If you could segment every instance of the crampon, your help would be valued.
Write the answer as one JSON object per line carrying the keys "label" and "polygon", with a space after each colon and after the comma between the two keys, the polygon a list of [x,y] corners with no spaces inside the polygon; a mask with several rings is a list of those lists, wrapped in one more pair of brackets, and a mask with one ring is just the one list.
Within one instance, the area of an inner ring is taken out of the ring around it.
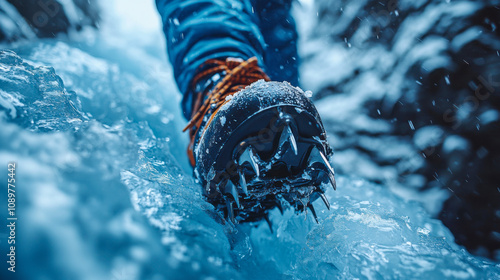
{"label": "crampon", "polygon": [[313,104],[302,90],[285,82],[272,82],[257,65],[256,58],[245,61],[233,59],[209,61],[195,78],[194,88],[200,88],[200,84],[204,85],[205,91],[199,91],[194,107],[195,114],[185,130],[190,129],[191,139],[188,151],[195,175],[202,185],[207,199],[233,223],[258,221],[264,219],[269,222],[267,216],[270,209],[277,208],[281,211],[286,207],[292,206],[297,212],[309,209],[317,222],[318,220],[312,202],[320,197],[329,210],[330,205],[324,193],[329,184],[336,190],[334,171],[329,162],[332,151],[326,139],[326,134],[319,115]]}

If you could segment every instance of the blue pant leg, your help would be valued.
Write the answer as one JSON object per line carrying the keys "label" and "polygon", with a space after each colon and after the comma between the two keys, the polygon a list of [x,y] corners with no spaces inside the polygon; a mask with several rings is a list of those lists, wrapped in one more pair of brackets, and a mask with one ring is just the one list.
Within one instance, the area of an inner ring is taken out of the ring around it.
{"label": "blue pant leg", "polygon": [[249,0],[156,0],[156,4],[162,19],[166,38],[168,55],[174,70],[174,75],[179,88],[184,95],[182,103],[182,108],[186,118],[191,117],[192,94],[189,87],[196,70],[204,61],[215,58],[236,57],[247,59],[254,56],[258,58],[260,64],[264,69],[263,58],[265,44],[261,33],[256,23],[257,19]]}
{"label": "blue pant leg", "polygon": [[266,43],[264,57],[264,61],[266,68],[266,72],[272,80],[279,81],[287,81],[295,86],[299,86],[299,77],[298,73],[299,59],[297,48],[297,41],[298,37],[295,22],[290,12],[292,0],[252,0],[252,4],[257,15],[258,19],[258,25]]}

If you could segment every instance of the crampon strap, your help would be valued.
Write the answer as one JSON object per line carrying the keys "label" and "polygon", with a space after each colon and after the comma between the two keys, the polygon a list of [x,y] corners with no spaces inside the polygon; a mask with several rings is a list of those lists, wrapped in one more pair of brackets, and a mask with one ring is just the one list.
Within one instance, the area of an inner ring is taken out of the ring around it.
{"label": "crampon strap", "polygon": [[210,117],[204,127],[208,126],[219,109],[223,105],[229,101],[228,97],[240,91],[250,84],[262,79],[266,81],[270,80],[269,78],[258,65],[257,57],[253,57],[245,61],[238,58],[228,58],[224,60],[214,59],[208,60],[198,68],[200,72],[195,75],[191,84],[191,87],[194,92],[197,84],[201,81],[220,72],[224,77],[212,90],[208,92],[207,97],[202,104],[204,96],[203,91],[196,92],[197,97],[193,105],[193,114],[191,119],[183,131],[190,129],[190,142],[187,152],[191,165],[195,166],[194,146],[196,138],[205,116],[208,113]]}

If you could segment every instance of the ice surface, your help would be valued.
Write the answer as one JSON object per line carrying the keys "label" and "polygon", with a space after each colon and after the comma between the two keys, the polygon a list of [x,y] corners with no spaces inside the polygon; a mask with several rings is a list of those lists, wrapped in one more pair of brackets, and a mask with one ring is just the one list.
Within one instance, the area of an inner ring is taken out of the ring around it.
{"label": "ice surface", "polygon": [[[0,53],[0,166],[6,167],[9,161],[17,161],[17,251],[18,257],[17,276],[21,279],[312,279],[378,279],[382,278],[475,279],[494,279],[500,277],[500,266],[473,256],[454,243],[451,234],[439,221],[432,219],[419,205],[401,200],[385,188],[356,178],[339,177],[337,193],[330,190],[326,194],[332,205],[332,211],[326,210],[319,200],[314,203],[321,223],[316,224],[310,214],[297,215],[288,209],[282,217],[276,209],[271,215],[275,234],[271,233],[265,224],[230,226],[202,197],[200,188],[194,181],[185,156],[187,137],[180,132],[185,122],[179,109],[180,96],[171,78],[171,71],[158,49],[144,50],[143,46],[125,45],[97,36],[83,42],[41,41],[11,46],[17,54],[9,51]],[[0,233],[0,252],[6,252],[6,231]],[[0,172],[0,182],[7,182],[7,170]],[[0,273],[2,279],[12,279],[3,268]],[[0,211],[0,218],[6,221],[6,211]],[[0,200],[6,201],[6,192],[1,192]]]}

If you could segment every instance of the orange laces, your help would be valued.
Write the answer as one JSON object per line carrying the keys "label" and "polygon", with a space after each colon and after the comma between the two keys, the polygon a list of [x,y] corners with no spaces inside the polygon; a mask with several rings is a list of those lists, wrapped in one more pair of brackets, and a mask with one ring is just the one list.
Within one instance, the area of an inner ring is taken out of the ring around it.
{"label": "orange laces", "polygon": [[269,81],[269,78],[258,65],[256,56],[245,61],[237,58],[228,58],[224,61],[215,59],[208,60],[199,68],[205,68],[210,65],[207,69],[197,74],[193,79],[191,86],[193,89],[200,80],[213,75],[224,72],[225,77],[208,93],[208,97],[200,107],[201,99],[204,97],[202,92],[198,92],[198,97],[193,107],[193,116],[183,131],[190,129],[190,143],[188,147],[188,154],[191,164],[195,166],[194,150],[194,143],[199,130],[203,122],[204,116],[208,113],[211,115],[205,126],[206,127],[210,124],[213,118],[221,106],[229,101],[227,97],[236,93],[252,83],[262,79]]}

